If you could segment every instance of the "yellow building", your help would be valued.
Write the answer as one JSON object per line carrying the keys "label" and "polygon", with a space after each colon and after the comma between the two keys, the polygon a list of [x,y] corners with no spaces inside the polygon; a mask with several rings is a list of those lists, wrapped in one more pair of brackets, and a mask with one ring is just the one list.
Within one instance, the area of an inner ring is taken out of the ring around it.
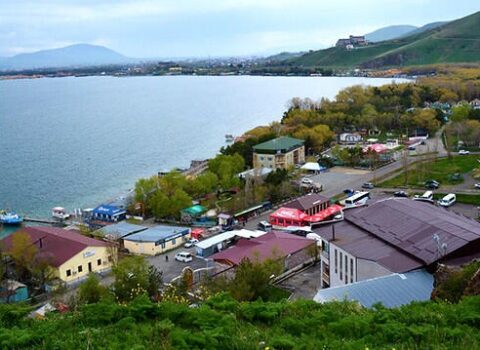
{"label": "yellow building", "polygon": [[117,253],[116,248],[108,243],[84,236],[76,231],[50,227],[27,227],[3,239],[2,242],[8,250],[15,244],[15,236],[21,234],[21,232],[28,234],[32,243],[37,249],[37,258],[48,261],[54,269],[54,276],[65,282],[74,282],[83,279],[91,272],[102,272],[111,269],[112,263],[117,257]]}
{"label": "yellow building", "polygon": [[143,231],[124,237],[124,246],[130,253],[146,255],[157,255],[181,246],[191,237],[191,232],[190,228],[185,227],[167,226],[159,225]]}
{"label": "yellow building", "polygon": [[253,155],[253,168],[270,168],[275,170],[278,169],[287,169],[297,164],[301,164],[305,162],[305,152],[304,141],[299,139],[283,136],[257,145],[253,147],[254,152]]}

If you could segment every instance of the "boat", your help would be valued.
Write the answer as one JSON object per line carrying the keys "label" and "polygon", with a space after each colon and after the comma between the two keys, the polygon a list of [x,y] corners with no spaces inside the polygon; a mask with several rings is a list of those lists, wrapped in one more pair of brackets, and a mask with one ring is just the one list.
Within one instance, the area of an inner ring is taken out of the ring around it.
{"label": "boat", "polygon": [[63,220],[65,220],[69,218],[70,216],[71,215],[67,213],[65,208],[61,207],[54,207],[52,210],[52,217],[56,219]]}
{"label": "boat", "polygon": [[1,210],[0,213],[0,223],[4,224],[5,225],[20,225],[23,221],[23,217],[15,213],[11,212],[6,212],[5,210]]}
{"label": "boat", "polygon": [[230,142],[229,143],[234,141],[234,136],[231,134],[226,134],[225,136],[226,142]]}

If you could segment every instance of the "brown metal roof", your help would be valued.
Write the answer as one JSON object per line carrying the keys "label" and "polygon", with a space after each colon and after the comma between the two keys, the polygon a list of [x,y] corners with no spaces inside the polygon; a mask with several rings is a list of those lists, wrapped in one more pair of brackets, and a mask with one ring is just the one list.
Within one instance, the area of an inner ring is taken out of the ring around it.
{"label": "brown metal roof", "polygon": [[438,235],[440,244],[447,244],[446,255],[455,251],[480,238],[480,223],[442,208],[404,198],[381,200],[360,210],[355,210],[346,216],[346,220],[351,224],[360,228],[381,240],[388,243],[421,260],[426,264],[430,264],[438,260],[442,254],[433,238],[434,234]]}
{"label": "brown metal roof", "polygon": [[285,204],[284,207],[292,208],[297,209],[304,211],[305,211],[321,203],[329,202],[329,198],[326,197],[317,193],[309,193],[305,195],[300,197],[299,197],[292,201]]}

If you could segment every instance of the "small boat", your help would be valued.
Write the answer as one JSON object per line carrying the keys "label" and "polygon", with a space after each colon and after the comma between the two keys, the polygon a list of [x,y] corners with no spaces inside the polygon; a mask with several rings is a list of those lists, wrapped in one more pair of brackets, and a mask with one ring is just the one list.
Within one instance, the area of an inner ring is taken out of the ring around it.
{"label": "small boat", "polygon": [[15,213],[11,212],[6,212],[5,210],[1,210],[0,213],[0,223],[4,224],[5,225],[20,225],[23,221],[23,217]]}
{"label": "small boat", "polygon": [[52,217],[56,219],[63,220],[65,220],[69,218],[70,216],[71,215],[67,213],[65,208],[61,207],[54,207],[52,210]]}
{"label": "small boat", "polygon": [[234,136],[231,134],[226,134],[225,136],[226,142],[233,142],[234,140]]}

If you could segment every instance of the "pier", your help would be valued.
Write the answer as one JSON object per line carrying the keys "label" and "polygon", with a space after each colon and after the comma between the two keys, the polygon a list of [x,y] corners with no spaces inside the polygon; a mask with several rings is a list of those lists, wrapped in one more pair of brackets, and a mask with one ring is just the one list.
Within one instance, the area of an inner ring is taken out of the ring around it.
{"label": "pier", "polygon": [[24,217],[24,221],[27,222],[41,223],[45,224],[56,225],[60,225],[64,226],[66,223],[64,222],[50,219],[34,218],[28,217]]}

